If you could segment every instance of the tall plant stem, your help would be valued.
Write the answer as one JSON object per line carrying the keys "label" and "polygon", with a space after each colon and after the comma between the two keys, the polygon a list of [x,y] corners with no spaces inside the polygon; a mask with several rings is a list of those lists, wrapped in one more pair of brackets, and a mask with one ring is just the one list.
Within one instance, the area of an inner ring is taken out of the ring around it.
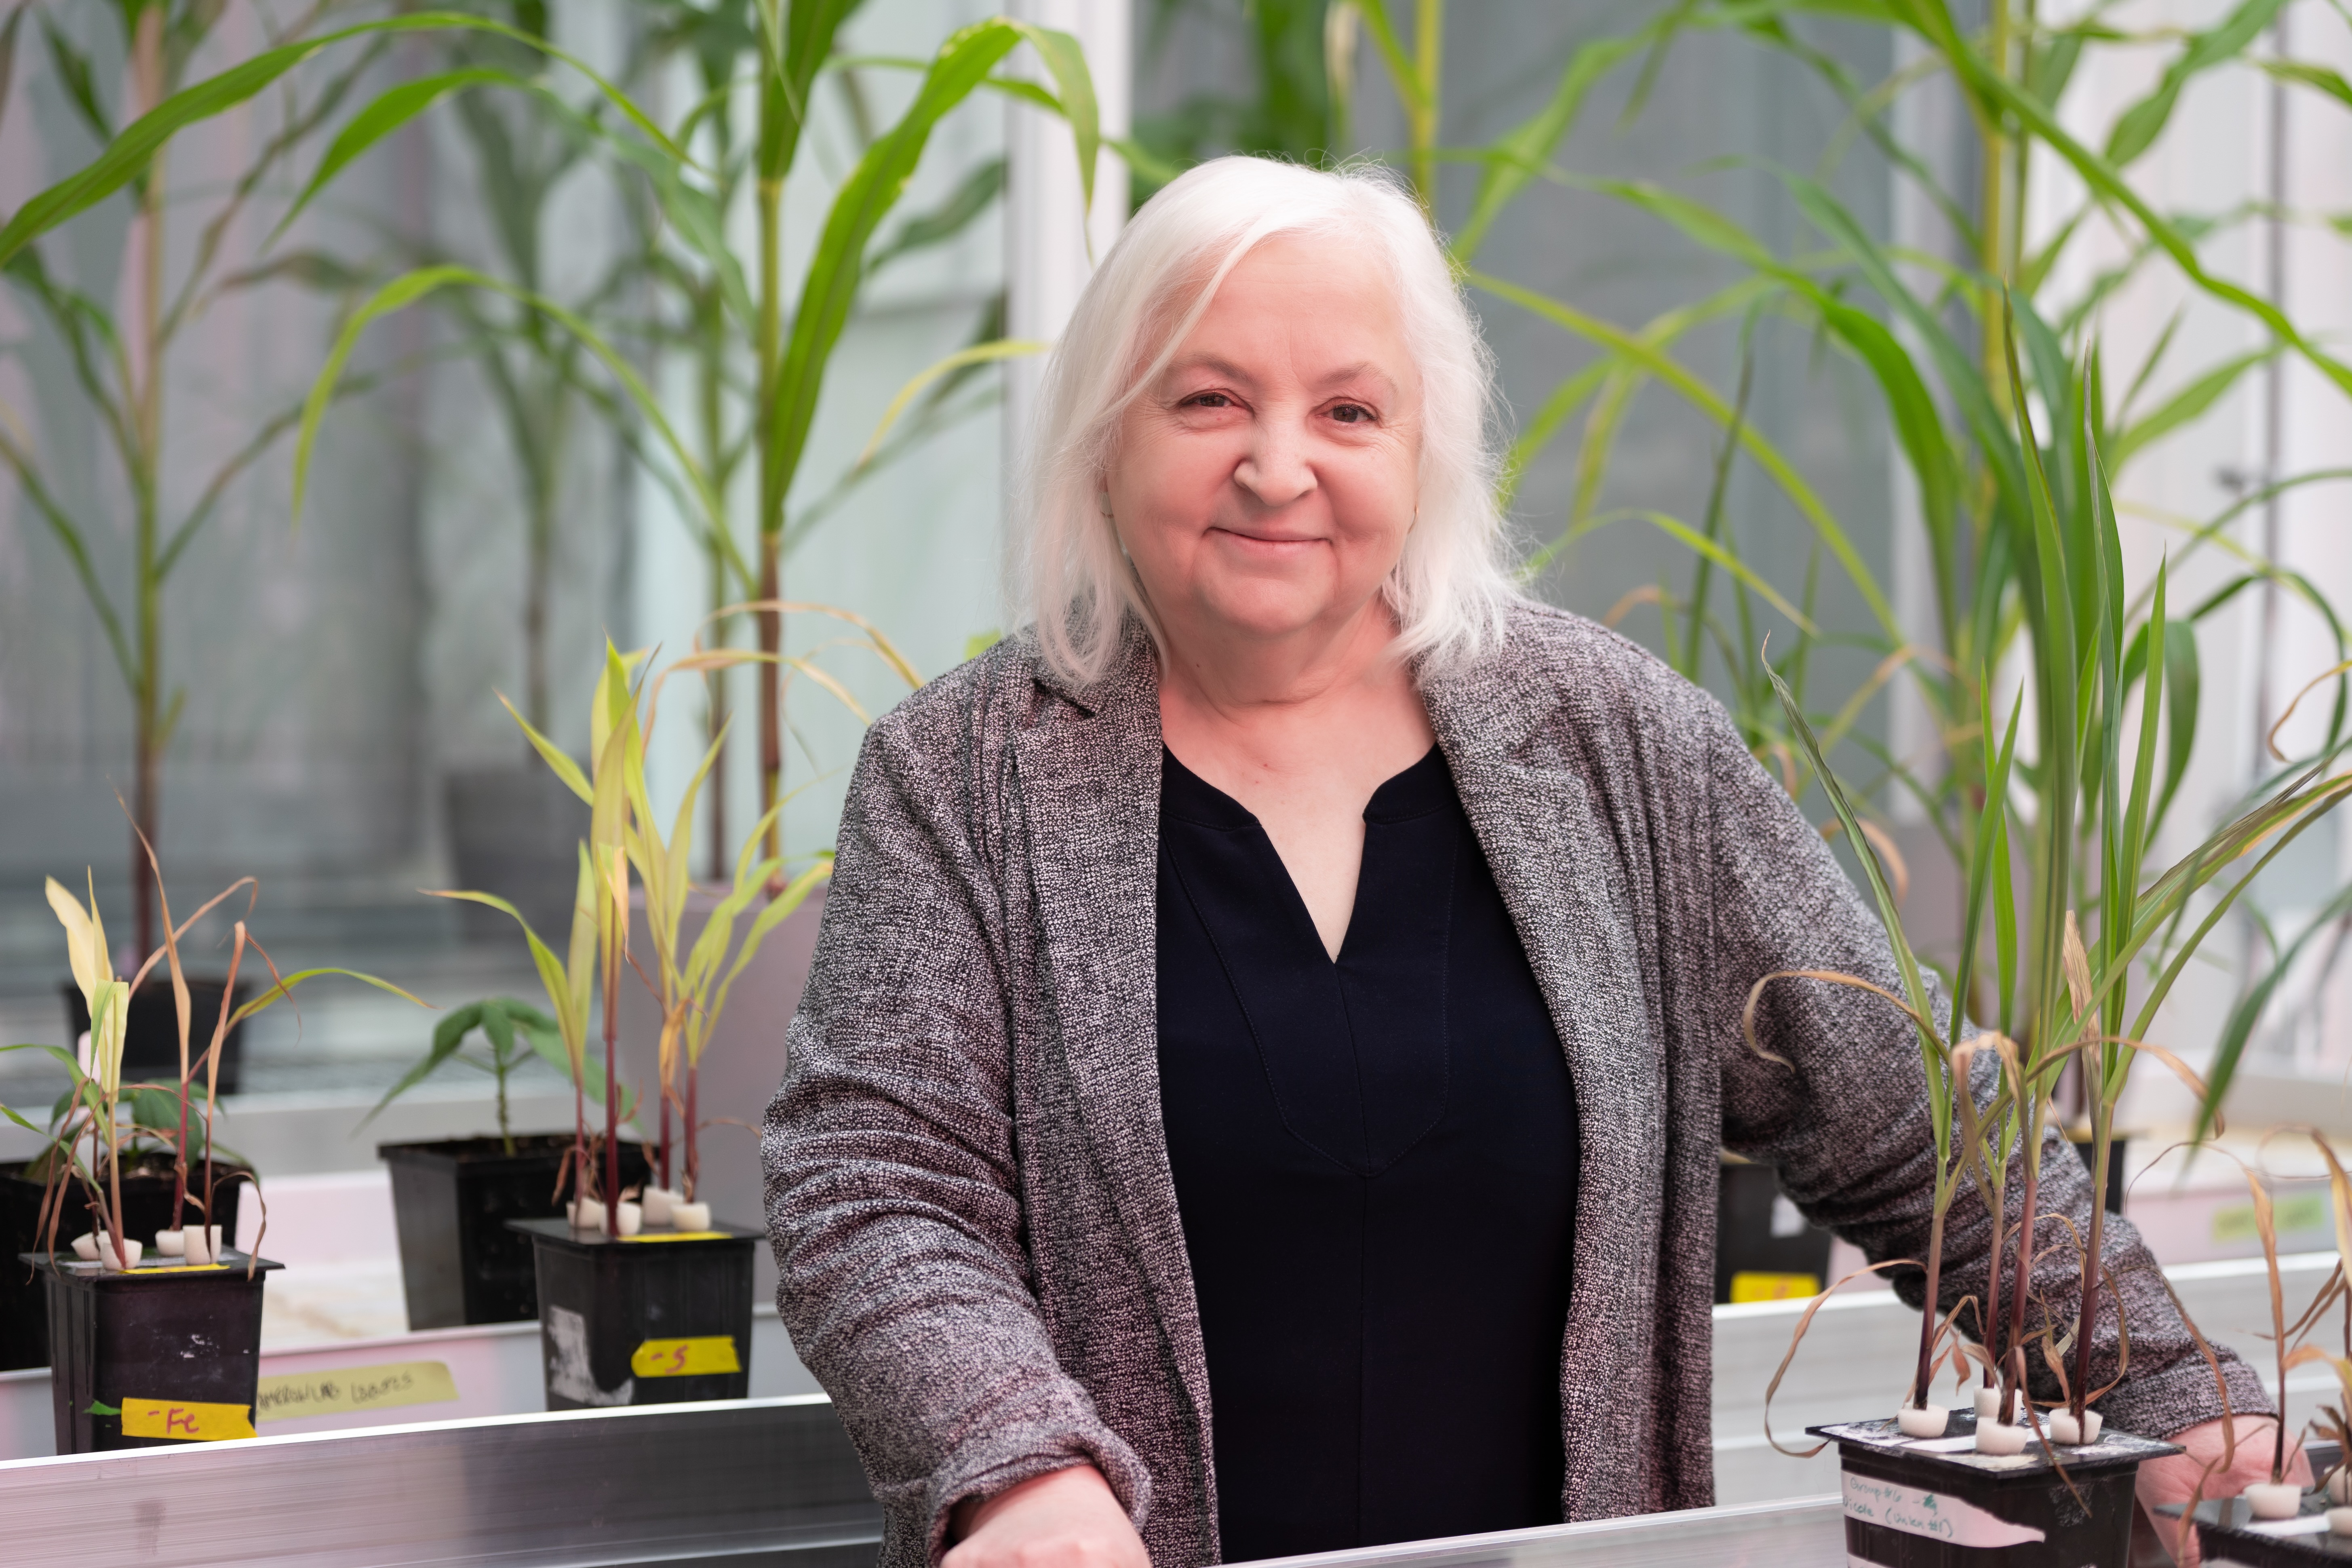
{"label": "tall plant stem", "polygon": [[[545,731],[550,722],[550,697],[547,652],[550,576],[553,563],[553,475],[544,474],[534,477],[529,530],[523,621],[526,711],[534,729]],[[529,752],[526,742],[527,758],[535,758],[536,753]]]}
{"label": "tall plant stem", "polygon": [[1415,67],[1419,101],[1408,105],[1411,168],[1415,195],[1425,214],[1435,216],[1437,165],[1435,155],[1441,103],[1444,0],[1416,0]]}
{"label": "tall plant stem", "polygon": [[661,1085],[658,1156],[659,1184],[666,1190],[670,1188],[672,1169],[672,1134],[669,1085],[666,1081]]}
{"label": "tall plant stem", "polygon": [[1940,1270],[1945,1224],[1953,1187],[1939,1170],[1931,1221],[1931,1231],[1927,1262],[1920,1338],[1914,1385],[1913,1405],[1924,1409],[1928,1403],[1931,1363],[1939,1308]]}
{"label": "tall plant stem", "polygon": [[2103,1092],[2088,1094],[2095,1152],[2093,1174],[2093,1210],[2088,1227],[2081,1286],[2074,1372],[2070,1391],[2069,1408],[2079,1423],[2088,1402],[2092,1342],[2099,1308],[2100,1259],[2110,1157],[2112,1110]]}
{"label": "tall plant stem", "polygon": [[614,931],[608,941],[604,976],[603,1033],[606,1056],[604,1165],[604,1180],[607,1236],[620,1235],[619,1204],[621,1193],[617,1141],[620,1115],[617,1062],[617,1027],[619,977],[627,912],[625,903],[614,913]]}
{"label": "tall plant stem", "polygon": [[[2003,1328],[2002,1296],[2006,1192],[2005,1181],[1992,1185],[1990,1191],[1982,1193],[1990,1211],[1992,1229],[1990,1252],[1990,1275],[1980,1310],[1981,1342],[1989,1357],[1998,1355]],[[1997,1380],[1989,1364],[1983,1376],[1986,1386],[1992,1386]],[[2006,1168],[2006,1148],[1996,1155],[2001,1167]]]}
{"label": "tall plant stem", "polygon": [[2002,1414],[2007,1415],[2018,1392],[2021,1368],[2021,1349],[2032,1262],[2032,1237],[2035,1225],[2039,1171],[2036,1145],[2041,1129],[2038,1110],[2027,1118],[2024,1184],[2017,1237],[2018,1256],[2010,1310],[2004,1326],[2011,1353],[2003,1356]]}
{"label": "tall plant stem", "polygon": [[698,1064],[689,1059],[687,1070],[686,1099],[684,1117],[685,1165],[683,1192],[688,1201],[694,1201],[698,1188]]}
{"label": "tall plant stem", "polygon": [[[724,311],[716,296],[716,284],[701,309],[703,348],[699,371],[699,411],[704,438],[706,469],[719,490],[722,509],[725,503],[726,447],[724,422],[723,358],[727,344]],[[715,757],[710,779],[707,878],[715,883],[727,880],[730,863],[727,812],[728,784],[724,742],[729,712],[728,671],[714,668],[705,673],[706,710],[706,744]],[[714,612],[731,602],[726,558],[718,540],[711,540],[708,552],[709,605]],[[721,647],[728,644],[730,627],[723,619],[713,626],[713,641]],[[724,510],[712,521],[714,529],[730,529]]]}
{"label": "tall plant stem", "polygon": [[[152,845],[160,837],[160,767],[166,720],[163,706],[158,510],[163,389],[164,153],[159,149],[147,168],[141,194],[139,302],[142,360],[133,416],[135,464],[131,477],[137,579],[136,610],[138,674],[134,702],[134,803],[131,857],[136,952],[144,955],[154,949],[154,895],[142,872],[142,842]],[[141,14],[133,41],[133,74],[141,113],[153,110],[166,95],[163,30],[164,6],[154,5]]]}
{"label": "tall plant stem", "polygon": [[[779,560],[788,479],[775,437],[774,419],[782,356],[781,299],[782,207],[786,156],[781,153],[790,116],[795,114],[778,70],[762,70],[760,98],[761,152],[757,187],[761,281],[757,309],[755,437],[759,455],[760,500],[757,524],[760,555],[760,597],[772,602],[781,595]],[[761,814],[770,812],[779,793],[782,764],[781,686],[776,658],[781,652],[781,613],[770,609],[757,615],[759,648],[767,658],[761,662],[759,730]],[[781,855],[781,823],[771,822],[764,848],[770,858]]]}
{"label": "tall plant stem", "polygon": [[115,1103],[110,1100],[106,1104],[109,1186],[110,1201],[110,1213],[103,1215],[118,1261],[123,1269],[129,1268],[121,1183],[120,1151],[115,1116]]}

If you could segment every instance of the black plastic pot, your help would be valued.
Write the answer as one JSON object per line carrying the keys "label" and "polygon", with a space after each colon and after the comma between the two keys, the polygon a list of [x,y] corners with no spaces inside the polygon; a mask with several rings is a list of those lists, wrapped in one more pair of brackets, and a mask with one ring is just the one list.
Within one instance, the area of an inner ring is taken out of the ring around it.
{"label": "black plastic pot", "polygon": [[[0,1266],[0,1372],[50,1365],[46,1287],[27,1268],[12,1263]],[[43,1189],[41,1183],[25,1178],[26,1163],[0,1163],[0,1258],[12,1258],[39,1249],[38,1219]],[[142,1241],[152,1254],[156,1232],[170,1226],[173,1181],[169,1175],[133,1174],[121,1184],[127,1237]],[[243,1181],[221,1184],[229,1166],[216,1167],[215,1193],[225,1240],[232,1242],[236,1233],[238,1199]],[[73,1237],[95,1230],[83,1196],[78,1191],[68,1197],[66,1213],[58,1228],[58,1245],[63,1252]],[[203,1217],[191,1209],[184,1217],[197,1224]]]}
{"label": "black plastic pot", "polygon": [[[578,843],[590,832],[589,808],[549,769],[534,759],[526,765],[452,771],[444,780],[446,822],[457,886],[494,893],[512,902],[534,930],[550,938],[568,929],[576,891]],[[460,900],[457,907],[461,928],[469,939],[509,942],[519,934],[510,917],[484,906]]]}
{"label": "black plastic pot", "polygon": [[2094,1446],[2056,1449],[2064,1469],[2063,1478],[2038,1440],[2016,1457],[1991,1457],[1973,1452],[1974,1413],[1955,1411],[1943,1438],[1924,1441],[1953,1445],[1958,1451],[1942,1452],[1901,1436],[1893,1418],[1809,1428],[1840,1446],[1848,1562],[1897,1568],[1956,1568],[1999,1563],[2003,1568],[2128,1568],[2137,1469],[2142,1461],[2182,1451],[2173,1445],[2109,1431]]}
{"label": "black plastic pot", "polygon": [[1760,1276],[1781,1287],[1771,1293],[1792,1297],[1815,1295],[1826,1285],[1832,1235],[1811,1225],[1790,1205],[1784,1207],[1773,1169],[1726,1156],[1720,1165],[1715,1300],[1719,1305],[1735,1300],[1734,1284],[1740,1275]]}
{"label": "black plastic pot", "polygon": [[47,1292],[57,1451],[61,1455],[148,1447],[250,1435],[257,1382],[265,1273],[280,1266],[257,1260],[248,1279],[245,1255],[231,1252],[220,1264],[191,1268],[168,1260],[108,1274],[96,1264],[34,1262]]}
{"label": "black plastic pot", "polygon": [[509,1222],[533,1245],[537,1269],[547,1401],[549,1410],[745,1398],[749,1394],[753,1251],[764,1233],[722,1225],[687,1240],[658,1230],[621,1240],[576,1232],[560,1219]]}
{"label": "black plastic pot", "polygon": [[[176,1009],[168,976],[150,978],[131,997],[126,1018],[122,1077],[127,1081],[176,1082],[180,1068]],[[195,1065],[210,1044],[221,1005],[225,979],[187,977],[191,998],[190,1061]],[[217,1088],[223,1095],[237,1092],[241,1079],[241,1048],[245,1025],[241,1021],[231,1027],[222,1043]],[[61,983],[70,1042],[90,1027],[88,1008],[79,987],[71,982]],[[254,984],[242,978],[236,985],[236,1005],[240,1005],[254,994]]]}
{"label": "black plastic pot", "polygon": [[[2107,1213],[2123,1214],[2126,1190],[2125,1173],[2125,1155],[2129,1140],[2127,1135],[2116,1135],[2111,1138],[2105,1206]],[[2095,1173],[2095,1146],[2088,1137],[2077,1138],[2071,1131],[2066,1136],[2082,1161],[2086,1173]]]}
{"label": "black plastic pot", "polygon": [[[2280,1522],[2252,1521],[2250,1506],[2242,1498],[2205,1500],[2197,1510],[2197,1530],[2200,1551],[2209,1564],[2233,1563],[2247,1568],[2303,1568],[2304,1564],[2352,1562],[2352,1537],[2336,1535],[2320,1529],[2307,1533],[2280,1534]],[[2302,1521],[2323,1520],[2330,1506],[2324,1494],[2315,1491],[2303,1494],[2300,1513]]]}
{"label": "black plastic pot", "polygon": [[[535,1268],[530,1237],[508,1228],[510,1219],[562,1218],[564,1205],[556,1194],[557,1174],[573,1136],[566,1133],[519,1135],[512,1156],[496,1136],[381,1145],[376,1152],[390,1169],[409,1327],[412,1331],[530,1320],[539,1315]],[[620,1149],[624,1187],[646,1182],[650,1167],[642,1145],[625,1142]]]}

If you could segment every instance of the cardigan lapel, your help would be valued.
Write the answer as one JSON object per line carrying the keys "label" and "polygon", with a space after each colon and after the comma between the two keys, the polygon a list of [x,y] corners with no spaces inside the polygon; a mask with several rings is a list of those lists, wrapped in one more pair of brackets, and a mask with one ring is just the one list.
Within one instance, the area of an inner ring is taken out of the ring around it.
{"label": "cardigan lapel", "polygon": [[1559,740],[1580,727],[1549,710],[1562,700],[1552,679],[1537,683],[1491,659],[1471,670],[1423,685],[1423,699],[1468,815],[1547,1002],[1571,1071],[1581,1144],[1571,1296],[1563,1344],[1562,1415],[1568,1444],[1567,1518],[1577,1519],[1576,1500],[1615,1498],[1645,1483],[1638,1469],[1651,1448],[1657,1256],[1665,1143],[1664,1088],[1625,868],[1586,770]]}
{"label": "cardigan lapel", "polygon": [[1121,662],[1101,682],[1078,691],[1045,679],[1066,702],[1050,702],[1019,737],[1016,767],[1037,915],[1043,931],[1054,1025],[1086,1139],[1143,1276],[1205,1445],[1209,1405],[1204,1352],[1160,1111],[1158,1073],[1156,908],[1161,739],[1155,662],[1141,631],[1132,627]]}

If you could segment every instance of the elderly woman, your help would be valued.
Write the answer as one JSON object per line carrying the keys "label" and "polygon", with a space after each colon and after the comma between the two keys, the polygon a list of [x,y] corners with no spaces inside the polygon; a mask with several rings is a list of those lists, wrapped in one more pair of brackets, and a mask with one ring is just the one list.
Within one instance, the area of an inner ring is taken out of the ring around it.
{"label": "elderly woman", "polygon": [[[800,1354],[835,1400],[887,1512],[887,1568],[1196,1565],[1710,1503],[1710,1311],[1718,1149],[1769,1163],[1802,1209],[1878,1258],[1916,1256],[1926,1240],[1932,1153],[1916,1053],[1899,1014],[1843,987],[1790,983],[1768,994],[1759,1026],[1782,1067],[1748,1050],[1738,1020],[1752,982],[1771,970],[1838,970],[1893,981],[1886,942],[1812,827],[1747,752],[1717,704],[1632,643],[1515,590],[1495,503],[1496,391],[1477,329],[1421,211],[1381,176],[1225,158],[1186,174],[1141,209],[1092,280],[1046,375],[1025,529],[1029,629],[926,688],[872,727],[850,787],[823,931],[763,1142],[782,1314]],[[2102,1403],[2112,1424],[2219,1453],[2221,1397],[2128,1224],[2108,1224],[2109,1259],[2132,1317],[2129,1374]],[[1946,1303],[1982,1285],[1990,1226],[1965,1199],[1951,1217]],[[2053,1140],[2041,1201],[2086,1221],[2088,1184]],[[2234,1409],[2268,1408],[2242,1364],[2224,1358]],[[2074,1265],[2052,1259],[2036,1286],[2063,1310]],[[2144,1484],[2185,1494],[2194,1465],[2176,1459]]]}

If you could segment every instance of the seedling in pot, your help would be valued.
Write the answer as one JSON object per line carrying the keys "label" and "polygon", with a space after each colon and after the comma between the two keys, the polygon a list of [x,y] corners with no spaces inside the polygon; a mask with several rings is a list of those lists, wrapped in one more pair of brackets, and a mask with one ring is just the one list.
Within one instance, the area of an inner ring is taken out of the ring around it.
{"label": "seedling in pot", "polygon": [[[38,1226],[39,1249],[55,1258],[68,1195],[78,1184],[97,1224],[92,1234],[72,1239],[76,1255],[111,1271],[137,1267],[142,1246],[128,1235],[121,1189],[125,1165],[143,1146],[169,1149],[174,1182],[172,1223],[159,1237],[159,1250],[196,1267],[220,1262],[228,1239],[215,1223],[221,1180],[257,1183],[248,1169],[217,1172],[213,1122],[221,1047],[232,1027],[291,994],[295,986],[324,974],[348,975],[415,1002],[419,999],[387,981],[350,970],[324,966],[281,975],[242,919],[234,923],[229,978],[205,1050],[192,1058],[193,1010],[179,946],[194,924],[241,889],[250,893],[257,885],[243,878],[207,901],[184,921],[174,923],[159,861],[142,836],[165,940],[128,982],[115,974],[90,877],[87,907],[53,879],[47,881],[47,900],[67,931],[70,966],[92,1018],[86,1058],[50,1047],[5,1047],[46,1051],[68,1068],[72,1082],[47,1132],[48,1150],[36,1167],[45,1179]],[[121,1082],[121,1062],[128,999],[160,963],[166,966],[176,1005],[181,1071],[171,1089]],[[249,947],[270,970],[273,984],[241,1006],[234,1004],[235,983]],[[201,1125],[191,1120],[197,1072],[203,1073]],[[202,1151],[202,1183],[191,1190],[192,1161]],[[8,1118],[31,1130],[22,1117],[8,1110]],[[191,1209],[201,1222],[188,1225]]]}
{"label": "seedling in pot", "polygon": [[[388,1090],[360,1125],[362,1129],[404,1094],[446,1066],[461,1065],[488,1074],[494,1079],[496,1117],[503,1151],[509,1158],[518,1152],[509,1110],[509,1079],[533,1054],[569,1077],[571,1061],[558,1021],[516,999],[494,996],[451,1011],[436,1025],[427,1054]],[[468,1052],[467,1041],[478,1031],[488,1049]],[[601,1098],[601,1071],[593,1092]]]}

